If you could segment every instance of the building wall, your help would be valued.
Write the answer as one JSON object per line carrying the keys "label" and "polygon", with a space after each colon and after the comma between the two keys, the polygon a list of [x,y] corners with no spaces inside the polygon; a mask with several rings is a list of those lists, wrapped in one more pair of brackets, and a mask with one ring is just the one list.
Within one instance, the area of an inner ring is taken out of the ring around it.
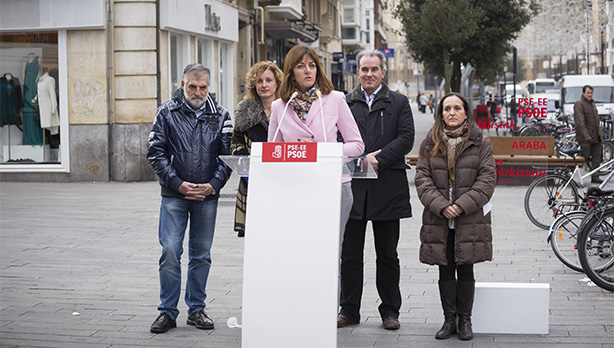
{"label": "building wall", "polygon": [[[232,113],[244,94],[245,75],[254,62],[254,29],[252,19],[253,2],[249,0],[191,0],[187,1],[163,0],[89,0],[88,4],[96,4],[98,16],[94,26],[88,28],[87,23],[65,31],[65,45],[58,45],[58,55],[65,54],[66,66],[64,116],[69,125],[62,132],[69,134],[68,149],[66,155],[70,155],[69,168],[52,172],[44,168],[26,173],[0,172],[0,181],[129,181],[154,180],[155,176],[146,159],[147,138],[159,103],[169,100],[171,49],[169,45],[171,33],[185,35],[188,54],[184,58],[194,62],[203,58],[198,56],[199,39],[207,40],[207,50],[213,53],[207,62],[212,72],[211,91],[218,93],[223,79],[229,73],[225,102],[219,101]],[[339,10],[342,0],[318,0],[309,6],[310,14],[309,22],[318,28],[323,39],[310,44],[319,52],[324,69],[329,75],[333,52],[341,51]],[[198,10],[209,5],[222,18],[233,18],[232,10],[238,11],[239,19],[236,24],[227,20],[221,22],[222,31],[203,29],[193,23],[183,27],[182,18],[166,13],[159,33],[156,29],[156,12],[158,4],[171,8],[191,6]],[[259,1],[265,10],[264,20],[270,19],[266,9],[268,5],[278,5],[280,1]],[[266,59],[269,46],[259,45],[259,60]],[[222,47],[228,47],[229,61],[220,59],[219,52]],[[283,40],[284,46],[301,43],[297,38]],[[228,30],[234,30],[234,24],[238,27],[238,38],[228,34]],[[33,26],[22,30],[38,30]],[[5,30],[21,30],[1,27]]]}
{"label": "building wall", "polygon": [[131,181],[152,180],[154,176],[146,158],[148,134],[156,112],[158,88],[156,55],[156,0],[125,1],[115,0],[113,7],[114,18],[112,32],[113,61],[112,72],[114,85],[112,90],[113,102],[112,122],[109,126],[111,134],[109,139],[110,163],[110,179],[116,181]]}

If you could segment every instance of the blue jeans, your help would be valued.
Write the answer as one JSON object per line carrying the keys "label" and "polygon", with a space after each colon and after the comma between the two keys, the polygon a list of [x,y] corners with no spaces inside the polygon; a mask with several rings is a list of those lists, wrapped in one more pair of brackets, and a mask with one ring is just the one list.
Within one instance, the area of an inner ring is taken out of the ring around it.
{"label": "blue jeans", "polygon": [[172,319],[176,319],[179,313],[177,307],[181,290],[181,256],[183,252],[183,242],[188,221],[190,221],[189,238],[189,260],[185,296],[185,301],[189,308],[188,315],[205,308],[206,293],[205,289],[211,265],[211,250],[214,234],[218,201],[196,201],[167,197],[162,197],[159,225],[159,240],[162,247],[162,254],[159,261],[160,295],[161,304],[157,309],[162,313],[167,313]]}

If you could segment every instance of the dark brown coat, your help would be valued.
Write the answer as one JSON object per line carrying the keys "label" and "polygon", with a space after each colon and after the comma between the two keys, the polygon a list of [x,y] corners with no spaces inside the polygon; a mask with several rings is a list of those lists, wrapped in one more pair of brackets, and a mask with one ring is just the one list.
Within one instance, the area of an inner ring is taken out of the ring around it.
{"label": "dark brown coat", "polygon": [[[574,119],[576,130],[576,140],[580,143],[590,142],[591,143],[597,143],[603,140],[602,132],[600,128],[600,118],[594,100],[587,100],[583,95],[574,103]],[[589,136],[592,140],[586,140]]]}
{"label": "dark brown coat", "polygon": [[[492,145],[489,138],[483,136],[479,129],[474,126],[469,137],[457,155],[455,170],[456,179],[453,200],[464,212],[455,219],[455,238],[454,253],[457,264],[472,264],[492,259],[492,243],[491,214],[483,215],[483,208],[493,194],[496,181],[495,164]],[[447,265],[446,253],[448,229],[448,219],[442,215],[442,211],[449,205],[449,190],[447,161],[444,156],[421,156],[417,163],[415,181],[419,198],[424,206],[421,231],[420,262],[433,265]],[[430,132],[423,142],[420,151],[431,151],[434,145]]]}

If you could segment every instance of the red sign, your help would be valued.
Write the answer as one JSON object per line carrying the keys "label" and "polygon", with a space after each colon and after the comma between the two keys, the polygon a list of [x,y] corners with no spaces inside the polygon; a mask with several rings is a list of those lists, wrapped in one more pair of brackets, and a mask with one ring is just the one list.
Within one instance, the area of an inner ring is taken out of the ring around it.
{"label": "red sign", "polygon": [[267,143],[263,143],[263,149],[262,162],[317,162],[317,143],[313,142],[303,142],[291,143],[287,142],[283,143],[276,143],[271,142]]}

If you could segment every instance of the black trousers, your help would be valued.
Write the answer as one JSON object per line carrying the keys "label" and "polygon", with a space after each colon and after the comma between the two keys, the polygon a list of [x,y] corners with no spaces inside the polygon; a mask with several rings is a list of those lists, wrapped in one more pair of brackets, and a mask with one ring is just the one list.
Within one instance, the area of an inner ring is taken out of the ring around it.
{"label": "black trousers", "polygon": [[457,280],[463,282],[474,282],[473,264],[469,264],[459,265],[455,262],[454,251],[454,245],[455,231],[454,229],[450,229],[448,234],[446,252],[446,258],[449,263],[445,266],[439,266],[439,281],[452,281]]}
{"label": "black trousers", "polygon": [[[400,266],[397,251],[400,233],[400,221],[398,220],[372,221],[376,256],[376,286],[381,302],[378,308],[382,319],[389,317],[398,318],[401,305],[401,297],[399,285],[400,279]],[[340,313],[354,320],[360,320],[360,313],[361,299],[363,290],[364,266],[363,250],[364,250],[367,220],[358,220],[350,219],[346,225],[341,256],[341,297],[340,302],[341,308]]]}

